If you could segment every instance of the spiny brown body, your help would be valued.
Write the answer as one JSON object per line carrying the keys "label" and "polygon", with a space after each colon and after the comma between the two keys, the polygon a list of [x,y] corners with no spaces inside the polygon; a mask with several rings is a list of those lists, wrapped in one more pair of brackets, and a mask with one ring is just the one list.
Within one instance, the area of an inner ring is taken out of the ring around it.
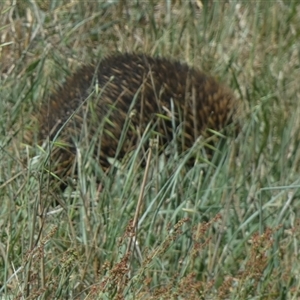
{"label": "spiny brown body", "polygon": [[62,177],[69,170],[76,155],[76,142],[87,138],[94,146],[93,153],[97,158],[104,169],[109,167],[108,157],[120,159],[129,151],[135,148],[148,125],[159,134],[161,149],[174,138],[175,131],[179,132],[178,144],[181,151],[190,148],[198,137],[208,128],[216,130],[222,130],[232,119],[237,103],[230,89],[220,84],[213,78],[206,75],[197,69],[190,67],[186,64],[162,58],[155,58],[141,54],[120,54],[105,58],[97,65],[82,66],[59,90],[43,103],[38,116],[39,132],[39,139],[43,141],[49,137],[51,141],[55,137],[66,144],[63,148],[54,147],[51,159],[58,161],[56,172]]}

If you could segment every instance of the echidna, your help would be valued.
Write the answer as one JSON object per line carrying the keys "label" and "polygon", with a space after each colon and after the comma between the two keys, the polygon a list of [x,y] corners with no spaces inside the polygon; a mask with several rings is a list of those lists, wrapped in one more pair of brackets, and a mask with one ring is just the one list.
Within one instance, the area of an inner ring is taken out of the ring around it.
{"label": "echidna", "polygon": [[127,152],[136,148],[147,128],[158,135],[161,149],[173,139],[176,133],[179,147],[182,151],[191,147],[195,141],[206,129],[221,130],[232,121],[237,103],[232,91],[198,69],[190,67],[186,64],[164,58],[156,58],[142,54],[117,54],[105,58],[97,65],[88,65],[82,67],[65,82],[48,100],[43,103],[38,116],[39,132],[39,139],[42,141],[48,138],[52,141],[62,141],[61,146],[53,146],[51,158],[57,164],[55,168],[57,174],[63,176],[68,172],[75,159],[76,149],[81,141],[93,144],[93,153],[105,170],[109,166],[108,157],[121,159]]}

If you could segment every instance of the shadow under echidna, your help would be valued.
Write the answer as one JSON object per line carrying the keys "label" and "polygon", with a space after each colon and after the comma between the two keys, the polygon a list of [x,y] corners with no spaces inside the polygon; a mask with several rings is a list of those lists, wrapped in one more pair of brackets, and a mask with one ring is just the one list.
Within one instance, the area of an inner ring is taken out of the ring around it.
{"label": "shadow under echidna", "polygon": [[66,81],[48,100],[43,102],[37,117],[39,130],[38,138],[41,143],[46,140],[54,141],[50,157],[53,172],[63,179],[66,175],[70,174],[76,155],[76,149],[80,149],[80,143],[91,144],[93,149],[91,154],[98,160],[105,171],[110,165],[108,158],[122,159],[128,152],[136,148],[143,137],[159,136],[159,148],[162,149],[176,137],[178,146],[181,152],[191,147],[200,135],[206,136],[207,129],[221,130],[233,121],[237,106],[237,101],[229,88],[219,83],[213,78],[194,68],[190,67],[186,64],[162,58],[156,58],[141,54],[118,54],[103,59],[99,64],[83,66]]}

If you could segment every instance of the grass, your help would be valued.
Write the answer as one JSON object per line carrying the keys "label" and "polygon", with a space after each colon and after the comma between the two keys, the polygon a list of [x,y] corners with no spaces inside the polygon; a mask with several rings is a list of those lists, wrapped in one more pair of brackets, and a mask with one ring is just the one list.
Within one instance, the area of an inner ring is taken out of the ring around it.
{"label": "grass", "polygon": [[[0,294],[3,299],[298,299],[300,295],[299,276],[299,165],[300,161],[299,143],[300,7],[296,1],[209,1],[203,6],[200,1],[36,1],[2,1],[0,5],[0,112],[0,193],[1,199],[0,222]],[[25,145],[23,137],[31,128],[33,110],[80,65],[100,59],[111,52],[135,51],[174,58],[202,68],[233,88],[244,105],[241,131],[237,139],[228,139],[211,160],[205,162],[199,150],[199,162],[189,169],[184,163],[189,154],[176,156],[164,162],[159,161],[154,147],[152,153],[148,151],[151,167],[138,168],[133,154],[117,173],[106,175],[101,193],[97,178],[103,174],[95,159],[85,152],[81,152],[78,182],[72,185],[62,194],[54,190],[47,180],[44,164],[47,154],[39,149]],[[53,201],[62,205],[53,207]],[[134,223],[139,226],[136,233]]]}

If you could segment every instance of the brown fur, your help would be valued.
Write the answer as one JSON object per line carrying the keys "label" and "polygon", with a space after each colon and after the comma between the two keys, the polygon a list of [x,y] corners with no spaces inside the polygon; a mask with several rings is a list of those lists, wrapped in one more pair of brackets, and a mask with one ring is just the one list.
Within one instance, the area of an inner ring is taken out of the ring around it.
{"label": "brown fur", "polygon": [[[53,147],[52,160],[58,161],[57,173],[62,176],[70,169],[76,152],[72,137],[82,136],[91,140],[96,137],[96,145],[94,153],[105,170],[109,165],[106,157],[116,157],[121,158],[130,150],[134,149],[148,124],[152,124],[155,131],[160,134],[160,142],[162,149],[174,136],[174,123],[176,128],[180,125],[181,131],[178,141],[181,150],[185,150],[191,147],[197,138],[208,128],[221,131],[231,121],[237,105],[236,99],[230,89],[198,70],[183,63],[162,58],[155,58],[141,54],[122,54],[104,58],[98,65],[83,66],[60,88],[48,100],[43,103],[38,116],[40,142],[48,138],[53,139],[63,125],[64,126],[57,138],[67,144],[64,148]],[[124,125],[128,124],[126,138],[119,150],[118,147]]]}

